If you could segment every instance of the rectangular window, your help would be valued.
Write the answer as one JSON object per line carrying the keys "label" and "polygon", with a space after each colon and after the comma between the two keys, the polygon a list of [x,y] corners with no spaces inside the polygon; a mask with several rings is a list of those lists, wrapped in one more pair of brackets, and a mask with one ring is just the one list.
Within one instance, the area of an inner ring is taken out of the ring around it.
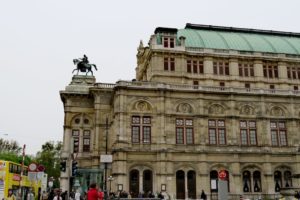
{"label": "rectangular window", "polygon": [[140,133],[140,127],[138,126],[132,126],[132,143],[139,143],[140,141],[140,137],[139,139]]}
{"label": "rectangular window", "polygon": [[170,48],[168,47],[173,48],[174,48],[175,44],[174,40],[175,42],[174,38],[167,37],[163,37],[163,44],[164,48]]}
{"label": "rectangular window", "polygon": [[73,137],[73,153],[78,153],[79,151],[79,137]]}
{"label": "rectangular window", "polygon": [[241,120],[240,123],[240,129],[241,145],[248,145],[246,146],[253,145],[257,145],[257,141],[256,126],[256,122],[254,121]]}
{"label": "rectangular window", "polygon": [[90,150],[90,130],[84,130],[83,135],[83,152],[89,152]]}
{"label": "rectangular window", "polygon": [[176,128],[176,144],[184,144],[184,135],[183,128]]}
{"label": "rectangular window", "polygon": [[300,65],[296,63],[292,63],[288,65],[287,70],[287,75],[288,79],[297,80],[295,79],[300,79]]}
{"label": "rectangular window", "polygon": [[150,144],[151,142],[151,117],[147,116],[139,117],[141,116],[132,116],[132,143],[139,143]]}
{"label": "rectangular window", "polygon": [[175,45],[174,38],[170,38],[170,48],[174,48]]}
{"label": "rectangular window", "polygon": [[167,71],[169,70],[169,58],[164,58],[164,70]]}
{"label": "rectangular window", "polygon": [[226,130],[225,121],[223,120],[217,120],[211,119],[209,120],[208,121],[208,129],[209,137],[209,144],[213,144],[214,145],[216,144],[221,145],[225,145],[226,143]]}
{"label": "rectangular window", "polygon": [[89,152],[90,150],[90,138],[83,138],[83,152]]}
{"label": "rectangular window", "polygon": [[278,68],[277,63],[274,63],[264,62],[263,67],[263,71],[264,77],[269,78],[278,78]]}
{"label": "rectangular window", "polygon": [[151,142],[151,127],[147,126],[143,126],[143,143],[147,143],[150,144]]}
{"label": "rectangular window", "polygon": [[223,61],[219,60],[218,61],[214,61],[213,64],[213,73],[217,75],[229,75],[229,63],[227,61]]}
{"label": "rectangular window", "polygon": [[175,71],[175,58],[170,58],[170,69],[171,71]]}
{"label": "rectangular window", "polygon": [[78,153],[79,151],[79,138],[80,134],[79,130],[72,130],[73,145],[73,153]]}
{"label": "rectangular window", "polygon": [[287,132],[285,122],[280,122],[272,121],[270,122],[271,134],[271,142],[273,146],[286,146],[288,145],[287,138]]}
{"label": "rectangular window", "polygon": [[187,72],[190,73],[192,72],[191,64],[191,60],[187,60]]}
{"label": "rectangular window", "polygon": [[194,89],[198,89],[199,87],[199,82],[197,81],[193,81],[193,87]]}
{"label": "rectangular window", "polygon": [[163,39],[163,43],[165,48],[169,47],[169,43],[168,38],[164,37]]}
{"label": "rectangular window", "polygon": [[176,144],[194,144],[194,140],[193,125],[193,120],[191,119],[176,119]]}
{"label": "rectangular window", "polygon": [[188,73],[199,74],[203,74],[203,61],[201,60],[187,60],[187,71]]}
{"label": "rectangular window", "polygon": [[175,71],[175,58],[167,57],[165,57],[164,60],[164,70],[167,71]]}

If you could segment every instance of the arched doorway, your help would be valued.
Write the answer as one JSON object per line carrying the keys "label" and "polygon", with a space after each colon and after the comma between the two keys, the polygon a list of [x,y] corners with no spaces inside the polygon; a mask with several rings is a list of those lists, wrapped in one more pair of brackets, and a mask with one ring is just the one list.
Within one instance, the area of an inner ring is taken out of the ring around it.
{"label": "arched doorway", "polygon": [[176,199],[185,199],[185,175],[184,171],[180,170],[176,172]]}
{"label": "arched doorway", "polygon": [[191,171],[188,171],[187,175],[188,191],[188,198],[192,199],[196,199],[196,175],[195,171],[189,170]]}
{"label": "arched doorway", "polygon": [[143,189],[146,194],[148,194],[148,193],[150,190],[153,194],[153,178],[152,171],[150,170],[145,170],[143,173]]}
{"label": "arched doorway", "polygon": [[129,189],[132,194],[132,197],[136,198],[137,196],[138,198],[139,190],[139,171],[137,170],[132,170],[130,171],[129,184]]}

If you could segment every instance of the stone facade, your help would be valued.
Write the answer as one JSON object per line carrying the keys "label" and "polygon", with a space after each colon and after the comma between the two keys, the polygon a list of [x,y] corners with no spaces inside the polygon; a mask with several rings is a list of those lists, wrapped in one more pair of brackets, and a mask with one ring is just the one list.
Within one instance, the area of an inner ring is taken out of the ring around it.
{"label": "stone facade", "polygon": [[[280,188],[299,184],[291,181],[290,175],[300,172],[300,94],[298,90],[299,81],[297,73],[300,68],[300,55],[293,55],[278,53],[254,52],[244,52],[233,49],[229,50],[194,48],[185,45],[186,38],[177,36],[177,29],[158,28],[150,39],[149,46],[144,47],[142,43],[138,46],[136,79],[131,81],[119,81],[114,84],[96,83],[94,77],[77,75],[73,77],[72,82],[60,93],[65,109],[63,150],[61,158],[68,163],[67,171],[61,173],[61,183],[63,190],[70,188],[70,180],[78,179],[84,191],[90,182],[96,182],[104,188],[105,177],[112,176],[114,180],[107,180],[107,189],[111,191],[125,190],[135,196],[144,191],[163,192],[171,198],[199,198],[203,189],[210,198],[215,198],[218,190],[218,172],[225,169],[230,196],[242,194],[249,197],[265,195],[274,198]],[[76,177],[70,179],[72,159],[78,160],[79,168]],[[100,155],[111,154],[114,160],[105,167],[100,161]],[[264,33],[272,36],[272,31]]]}

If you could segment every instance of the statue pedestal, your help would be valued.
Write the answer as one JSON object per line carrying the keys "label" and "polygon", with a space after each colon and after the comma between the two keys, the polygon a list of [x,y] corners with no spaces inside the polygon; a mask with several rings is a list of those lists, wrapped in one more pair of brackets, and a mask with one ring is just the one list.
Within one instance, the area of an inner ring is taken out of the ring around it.
{"label": "statue pedestal", "polygon": [[89,88],[94,86],[94,85],[96,82],[96,80],[94,76],[78,75],[73,75],[71,83],[67,86],[66,86],[65,90],[68,92],[85,93],[89,93]]}

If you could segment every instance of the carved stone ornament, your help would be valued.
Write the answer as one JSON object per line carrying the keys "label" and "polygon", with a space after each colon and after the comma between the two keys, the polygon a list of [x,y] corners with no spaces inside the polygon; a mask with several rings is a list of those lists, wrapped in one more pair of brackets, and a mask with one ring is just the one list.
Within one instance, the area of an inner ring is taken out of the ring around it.
{"label": "carved stone ornament", "polygon": [[135,102],[134,109],[134,110],[141,111],[139,112],[151,111],[152,109],[151,105],[147,102],[145,101],[140,101],[136,103]]}
{"label": "carved stone ornament", "polygon": [[192,113],[192,107],[188,104],[186,103],[182,103],[177,106],[176,112],[183,113]]}
{"label": "carved stone ornament", "polygon": [[254,110],[251,106],[247,105],[243,105],[245,106],[242,106],[240,110],[240,114],[247,115],[253,115],[254,114]]}
{"label": "carved stone ornament", "polygon": [[224,114],[224,109],[221,105],[215,104],[209,107],[209,113],[212,114]]}
{"label": "carved stone ornament", "polygon": [[284,116],[284,112],[282,108],[278,107],[273,107],[271,110],[270,114],[273,116]]}

